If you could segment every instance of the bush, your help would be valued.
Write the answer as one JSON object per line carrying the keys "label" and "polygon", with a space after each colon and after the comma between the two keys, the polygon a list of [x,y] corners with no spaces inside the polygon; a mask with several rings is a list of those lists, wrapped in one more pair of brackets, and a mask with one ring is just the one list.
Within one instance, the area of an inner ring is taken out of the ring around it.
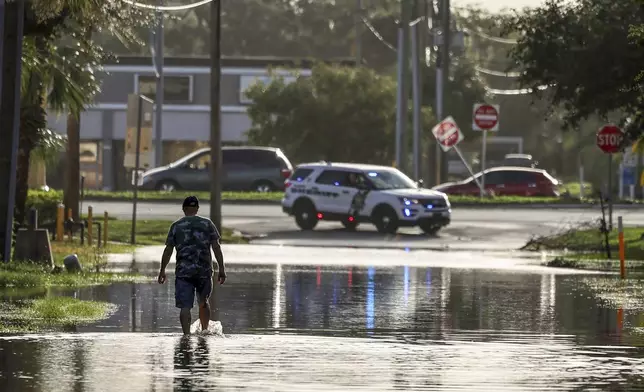
{"label": "bush", "polygon": [[28,212],[31,208],[35,208],[38,210],[39,218],[39,224],[42,224],[50,222],[55,222],[57,214],[57,207],[63,200],[63,192],[54,190],[47,191],[35,190],[29,190],[27,197],[26,208]]}

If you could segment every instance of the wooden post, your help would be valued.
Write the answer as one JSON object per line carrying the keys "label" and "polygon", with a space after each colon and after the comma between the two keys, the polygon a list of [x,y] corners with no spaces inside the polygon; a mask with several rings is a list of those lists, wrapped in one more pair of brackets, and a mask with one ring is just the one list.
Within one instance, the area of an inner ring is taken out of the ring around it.
{"label": "wooden post", "polygon": [[88,245],[92,245],[93,234],[92,229],[93,231],[93,210],[92,206],[88,206],[87,230],[87,233]]}
{"label": "wooden post", "polygon": [[623,221],[621,215],[618,218],[618,231],[619,251],[620,267],[620,271],[621,279],[625,279],[626,275],[625,266],[625,248],[623,228]]}
{"label": "wooden post", "polygon": [[103,227],[104,225],[103,234],[103,241],[104,247],[107,247],[108,237],[108,219],[109,219],[107,210],[104,213],[104,218]]}
{"label": "wooden post", "polygon": [[64,237],[64,214],[65,208],[63,204],[59,204],[57,209],[56,230],[56,241],[61,242],[59,241],[63,241]]}
{"label": "wooden post", "polygon": [[73,213],[71,208],[68,208],[67,211],[67,219],[72,219],[72,213]]}

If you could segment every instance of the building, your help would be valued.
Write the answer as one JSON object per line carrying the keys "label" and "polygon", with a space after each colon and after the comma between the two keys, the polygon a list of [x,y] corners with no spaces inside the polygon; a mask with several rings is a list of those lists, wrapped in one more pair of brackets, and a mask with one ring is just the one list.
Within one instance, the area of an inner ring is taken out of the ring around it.
{"label": "building", "polygon": [[[105,64],[102,79],[102,91],[81,116],[81,170],[86,189],[124,190],[130,184],[129,175],[123,165],[127,99],[129,94],[139,92],[155,100],[156,76],[150,57],[120,57],[118,63]],[[166,58],[164,62],[165,98],[163,109],[162,134],[163,144],[162,161],[154,166],[165,165],[208,143],[210,130],[210,58]],[[292,80],[296,74],[307,76],[311,74],[312,62],[303,60],[264,58],[222,58],[221,96],[221,114],[222,144],[243,144],[246,140],[245,132],[250,128],[251,122],[246,112],[250,102],[243,92],[258,79],[265,80],[270,79],[270,70]],[[66,133],[66,116],[50,115],[49,126],[59,133]],[[53,170],[48,175],[48,185],[57,188],[62,187],[62,176],[56,174],[62,170]],[[354,63],[346,61],[339,61],[346,65]]]}

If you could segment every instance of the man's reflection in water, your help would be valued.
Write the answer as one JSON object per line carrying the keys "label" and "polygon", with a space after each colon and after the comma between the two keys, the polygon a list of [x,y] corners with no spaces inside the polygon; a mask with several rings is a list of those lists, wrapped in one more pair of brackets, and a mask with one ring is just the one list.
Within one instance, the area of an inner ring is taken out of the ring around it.
{"label": "man's reflection in water", "polygon": [[196,392],[209,391],[215,386],[213,381],[217,376],[217,369],[210,369],[210,355],[208,343],[206,337],[183,336],[175,347],[174,356],[174,391]]}

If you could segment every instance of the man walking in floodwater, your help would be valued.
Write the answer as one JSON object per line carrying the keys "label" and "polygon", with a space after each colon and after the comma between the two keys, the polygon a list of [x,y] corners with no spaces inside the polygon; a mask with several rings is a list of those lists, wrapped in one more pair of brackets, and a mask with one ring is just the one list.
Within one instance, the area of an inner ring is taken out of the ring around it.
{"label": "man walking in floodwater", "polygon": [[163,252],[158,282],[163,285],[166,281],[166,269],[175,248],[177,249],[175,275],[175,297],[176,307],[180,309],[180,321],[184,335],[190,334],[191,314],[196,293],[202,330],[207,331],[210,319],[210,308],[208,300],[212,292],[214,269],[210,250],[213,250],[218,266],[218,283],[223,284],[226,279],[225,268],[222,251],[220,245],[220,235],[214,224],[210,219],[197,215],[200,204],[196,196],[188,196],[183,203],[183,211],[185,216],[173,223],[170,227],[166,241],[166,246]]}

